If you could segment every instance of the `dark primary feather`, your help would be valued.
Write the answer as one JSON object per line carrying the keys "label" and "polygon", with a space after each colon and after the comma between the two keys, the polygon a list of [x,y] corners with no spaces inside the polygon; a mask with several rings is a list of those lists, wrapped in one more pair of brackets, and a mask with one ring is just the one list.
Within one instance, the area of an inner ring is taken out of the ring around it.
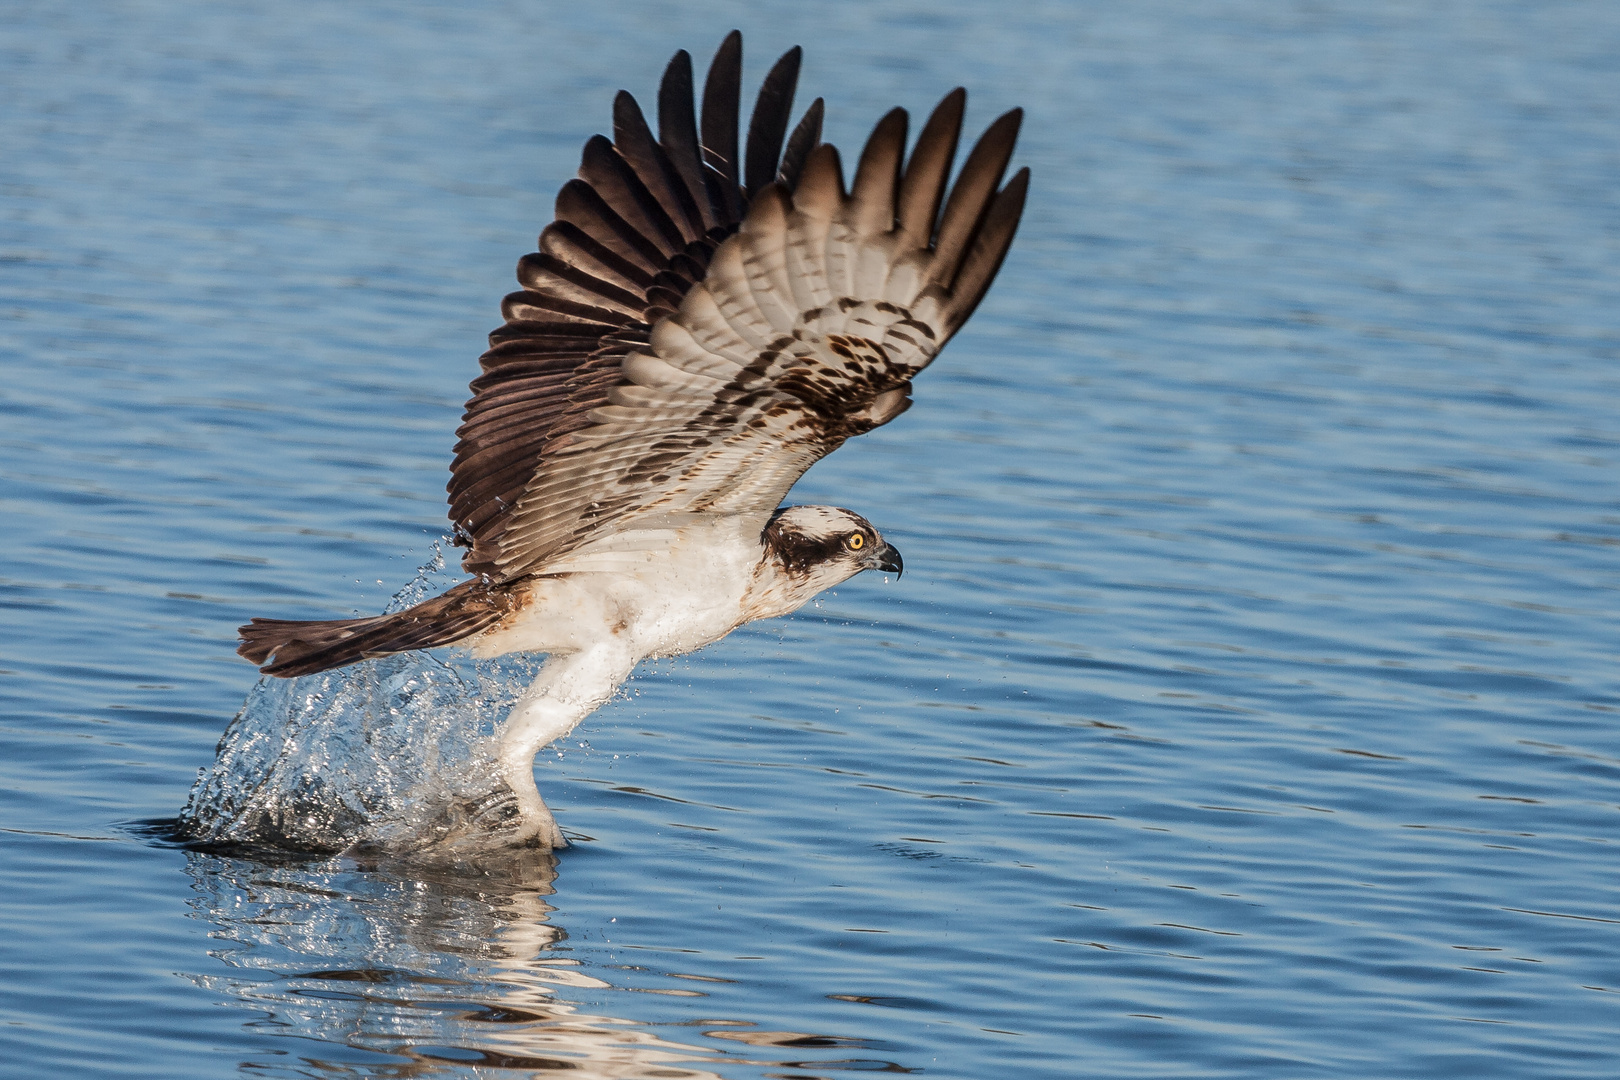
{"label": "dark primary feather", "polygon": [[738,135],[742,49],[740,32],[734,30],[724,39],[711,64],[705,84],[701,113],[701,131],[703,160],[715,173],[706,177],[714,201],[724,205],[726,218],[741,218],[742,201],[739,189]]}
{"label": "dark primary feather", "polygon": [[805,161],[811,149],[820,143],[824,106],[824,100],[818,97],[812,103],[790,137],[779,167],[777,179],[790,190],[796,187]]}
{"label": "dark primary feather", "polygon": [[924,126],[913,149],[902,180],[897,209],[897,221],[901,234],[901,243],[909,247],[925,247],[931,244],[951,165],[955,157],[966,100],[965,89],[958,87],[946,95]]}
{"label": "dark primary feather", "polygon": [[535,572],[605,529],[620,527],[641,513],[722,510],[769,513],[804,469],[850,437],[893,418],[909,404],[909,383],[982,300],[1012,240],[1027,189],[1027,169],[1001,188],[1022,114],[1016,110],[995,121],[976,145],[947,193],[966,98],[960,88],[945,96],[906,157],[907,114],[896,109],[881,120],[864,149],[847,196],[836,150],[820,143],[823,104],[818,98],[788,135],[800,53],[791,49],[764,79],[746,135],[746,163],[739,160],[741,38],[733,31],[720,46],[695,107],[690,56],[677,52],[661,82],[656,139],[634,98],[622,91],[613,105],[613,141],[597,136],[586,144],[579,175],[559,192],[556,218],[518,268],[523,290],[508,297],[462,425],[450,487],[451,511],[467,570],[501,582]]}
{"label": "dark primary feather", "polygon": [[704,176],[704,167],[694,108],[692,69],[690,55],[682,50],[677,52],[666,69],[659,90],[659,142],[679,174],[690,198],[703,216],[703,233],[719,225],[713,213]]}
{"label": "dark primary feather", "polygon": [[751,199],[767,184],[776,180],[784,139],[786,135],[801,62],[802,50],[796,46],[782,56],[764,80],[759,92],[747,140],[745,192]]}
{"label": "dark primary feather", "polygon": [[[934,245],[935,257],[931,280],[948,288],[957,276],[968,253],[968,248],[994,196],[1011,155],[1022,119],[1022,109],[1015,109],[997,119],[974,146],[946,200]],[[976,300],[967,305],[970,310]]]}

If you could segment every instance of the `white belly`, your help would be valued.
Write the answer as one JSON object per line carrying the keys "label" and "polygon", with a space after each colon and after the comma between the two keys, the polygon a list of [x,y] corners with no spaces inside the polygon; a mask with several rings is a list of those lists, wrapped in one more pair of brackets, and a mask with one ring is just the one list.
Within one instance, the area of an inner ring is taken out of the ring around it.
{"label": "white belly", "polygon": [[610,644],[638,659],[687,653],[721,638],[744,620],[743,603],[762,555],[757,518],[685,516],[665,527],[645,528],[608,537],[546,567],[543,575],[531,580],[524,603],[508,618],[468,643],[475,656],[488,657],[522,651],[570,653]]}

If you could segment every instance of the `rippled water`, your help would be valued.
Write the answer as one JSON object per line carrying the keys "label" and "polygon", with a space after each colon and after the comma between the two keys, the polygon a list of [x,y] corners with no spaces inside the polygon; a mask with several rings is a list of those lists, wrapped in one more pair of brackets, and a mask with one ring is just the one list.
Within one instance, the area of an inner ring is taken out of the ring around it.
{"label": "rippled water", "polygon": [[[1620,8],[1602,2],[925,5],[460,5],[14,4],[0,25],[0,458],[7,540],[0,606],[0,1075],[193,1077],[605,1076],[810,1077],[885,1069],[949,1077],[1612,1077],[1620,1031],[1620,604],[1620,373]],[[160,839],[256,678],[231,649],[246,616],[325,617],[378,609],[433,555],[453,428],[498,298],[620,85],[645,96],[675,47],[705,54],[733,24],[745,30],[752,74],[791,43],[806,45],[805,92],[830,96],[829,137],[848,146],[892,103],[924,110],[958,81],[972,90],[971,125],[1023,103],[1034,189],[1021,240],[976,320],[919,384],[917,408],[813,469],[794,496],[867,513],[906,554],[903,582],[858,578],[793,618],[751,626],[701,654],[649,670],[540,764],[540,787],[575,847],[459,871],[192,853]]]}

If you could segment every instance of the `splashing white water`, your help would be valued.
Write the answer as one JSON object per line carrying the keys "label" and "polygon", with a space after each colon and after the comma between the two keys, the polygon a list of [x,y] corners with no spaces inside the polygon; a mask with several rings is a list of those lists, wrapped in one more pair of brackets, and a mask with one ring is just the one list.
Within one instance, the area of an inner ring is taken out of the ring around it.
{"label": "splashing white water", "polygon": [[[515,811],[512,792],[500,779],[493,736],[515,699],[533,679],[542,657],[517,655],[482,661],[441,649],[440,654],[408,653],[295,679],[261,678],[220,740],[213,765],[201,771],[177,826],[184,839],[208,845],[248,845],[317,852],[363,851],[393,854],[443,852],[460,854],[500,844]],[[388,611],[401,610],[453,583],[437,543],[434,558],[391,600]]]}

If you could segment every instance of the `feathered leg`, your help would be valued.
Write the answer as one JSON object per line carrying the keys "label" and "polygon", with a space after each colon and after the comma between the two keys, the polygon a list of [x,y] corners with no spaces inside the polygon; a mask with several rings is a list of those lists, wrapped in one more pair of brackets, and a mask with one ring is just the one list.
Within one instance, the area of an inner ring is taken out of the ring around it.
{"label": "feathered leg", "polygon": [[634,668],[636,658],[626,650],[611,643],[570,654],[552,654],[508,716],[499,737],[499,765],[503,779],[516,797],[519,813],[517,841],[533,840],[550,849],[567,847],[567,843],[539,793],[534,778],[534,759],[539,750],[570,732],[578,723],[608,701]]}

